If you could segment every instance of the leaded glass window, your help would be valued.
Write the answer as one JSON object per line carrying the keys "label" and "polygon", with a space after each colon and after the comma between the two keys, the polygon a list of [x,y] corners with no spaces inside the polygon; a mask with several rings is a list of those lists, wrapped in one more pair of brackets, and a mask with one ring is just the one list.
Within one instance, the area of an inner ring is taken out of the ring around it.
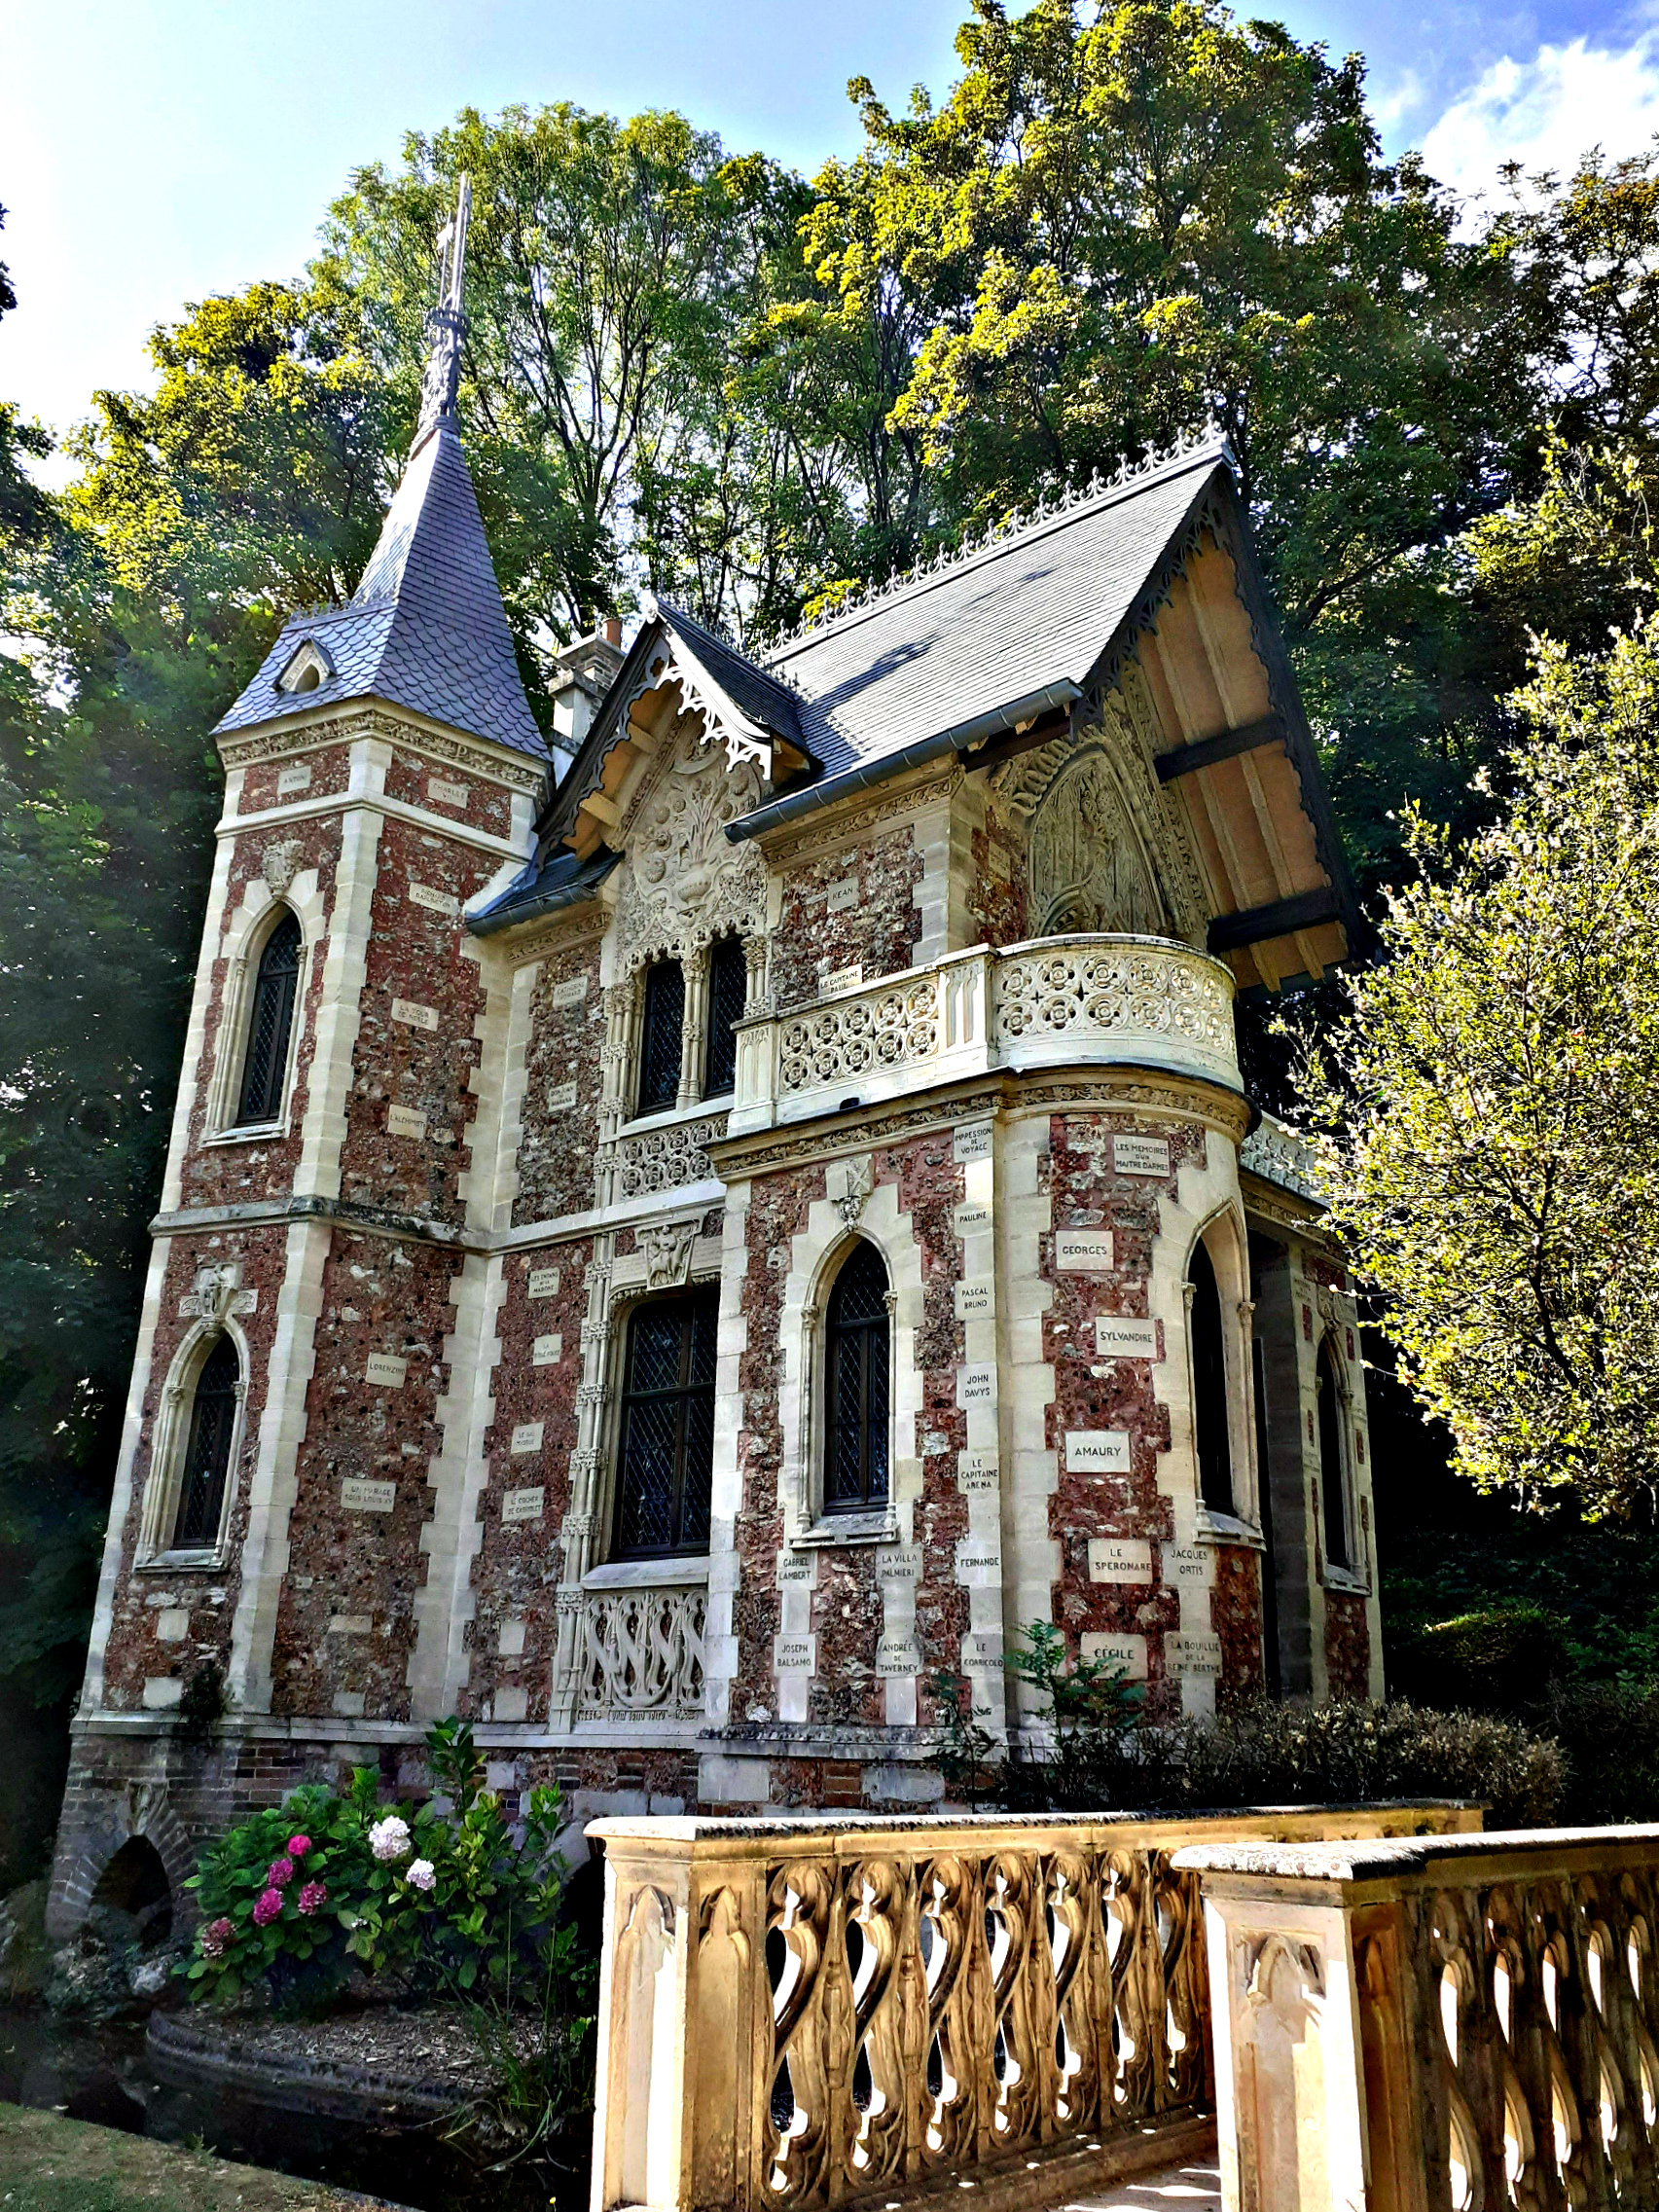
{"label": "leaded glass window", "polygon": [[827,1321],[827,1404],[824,1495],[825,1511],[856,1510],[884,1504],[888,1494],[889,1426],[889,1324],[887,1273],[880,1253],[867,1240],[857,1242],[836,1276],[829,1302]]}
{"label": "leaded glass window", "polygon": [[1317,1427],[1319,1447],[1325,1557],[1327,1564],[1347,1569],[1351,1563],[1343,1444],[1344,1409],[1329,1337],[1320,1346],[1316,1368]]}
{"label": "leaded glass window", "polygon": [[676,1105],[679,1090],[684,1001],[683,972],[678,961],[666,960],[655,962],[646,970],[639,1064],[639,1081],[636,1111],[642,1114]]}
{"label": "leaded glass window", "polygon": [[707,1025],[703,1096],[714,1100],[730,1093],[735,1089],[737,1037],[734,1026],[745,1011],[747,989],[747,963],[741,940],[730,935],[714,943],[709,962]]}
{"label": "leaded glass window", "polygon": [[713,1441],[718,1289],[712,1286],[638,1305],[629,1320],[620,1438],[616,1551],[621,1556],[707,1551]]}
{"label": "leaded glass window", "polygon": [[258,966],[236,1124],[258,1124],[277,1120],[282,1107],[303,936],[296,916],[287,911],[267,939]]}
{"label": "leaded glass window", "polygon": [[235,1347],[229,1335],[220,1335],[200,1371],[195,1391],[179,1493],[179,1505],[173,1539],[174,1549],[205,1549],[218,1543],[235,1416],[239,1364]]}
{"label": "leaded glass window", "polygon": [[1189,1308],[1194,1393],[1195,1435],[1201,1497],[1208,1510],[1232,1515],[1235,1511],[1230,1447],[1227,1384],[1221,1302],[1217,1282],[1208,1252],[1202,1242],[1196,1246],[1188,1273],[1192,1291]]}

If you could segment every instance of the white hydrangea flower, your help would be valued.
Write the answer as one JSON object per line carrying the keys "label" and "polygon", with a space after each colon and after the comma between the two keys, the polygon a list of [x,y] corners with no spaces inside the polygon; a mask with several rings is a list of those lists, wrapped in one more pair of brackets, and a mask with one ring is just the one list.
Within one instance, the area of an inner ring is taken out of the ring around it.
{"label": "white hydrangea flower", "polygon": [[429,1894],[435,1886],[435,1866],[427,1859],[417,1859],[413,1862],[406,1871],[406,1880],[411,1886]]}
{"label": "white hydrangea flower", "polygon": [[372,1854],[379,1863],[391,1863],[407,1857],[412,1847],[410,1827],[403,1818],[394,1814],[384,1817],[370,1829],[369,1839]]}

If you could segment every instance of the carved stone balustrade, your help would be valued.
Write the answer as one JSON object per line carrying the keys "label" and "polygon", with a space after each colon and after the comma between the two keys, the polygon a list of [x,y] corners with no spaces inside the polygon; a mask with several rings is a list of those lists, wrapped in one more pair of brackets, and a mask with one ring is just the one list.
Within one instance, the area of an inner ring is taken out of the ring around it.
{"label": "carved stone balustrade", "polygon": [[578,1623],[576,1717],[579,1722],[679,1722],[701,1720],[704,1704],[704,1634],[707,1590],[701,1584],[695,1587],[657,1586],[583,1589]]}
{"label": "carved stone balustrade", "polygon": [[1202,1879],[1215,2016],[1218,2121],[1224,2203],[1230,2212],[1334,2212],[1361,2204],[1378,2212],[1565,2212],[1659,2205],[1659,1827],[1481,1834],[1342,1846],[1202,1845],[1179,1852],[1173,1868]]}
{"label": "carved stone balustrade", "polygon": [[1399,1806],[1349,1811],[1274,1809],[1175,1819],[971,1816],[603,1820],[587,1831],[606,1851],[606,1914],[600,1995],[593,2212],[634,2206],[668,2212],[869,2204],[942,2205],[1038,2206],[1208,2147],[1212,2100],[1207,1970],[1196,1883],[1172,1861],[1179,1846],[1201,1839],[1388,1834],[1472,1825],[1479,1817],[1460,1807]]}
{"label": "carved stone balustrade", "polygon": [[1076,933],[995,950],[984,946],[851,989],[839,990],[784,1014],[753,1016],[739,1029],[737,1086],[728,1133],[734,1136],[835,1110],[852,1097],[865,1104],[997,1070],[1119,1065],[1195,1075],[1236,1091],[1241,1087],[1232,1016],[1234,978],[1222,963],[1183,943],[1142,936]]}

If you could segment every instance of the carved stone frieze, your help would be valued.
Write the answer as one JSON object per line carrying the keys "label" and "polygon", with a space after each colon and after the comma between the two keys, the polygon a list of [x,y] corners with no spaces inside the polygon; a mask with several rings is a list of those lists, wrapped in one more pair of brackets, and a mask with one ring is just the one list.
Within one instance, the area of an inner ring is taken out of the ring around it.
{"label": "carved stone frieze", "polygon": [[909,816],[951,798],[962,779],[961,771],[954,765],[920,781],[898,786],[885,795],[849,808],[828,808],[808,817],[808,825],[761,833],[759,840],[773,861],[782,865],[805,853],[828,852],[899,816]]}
{"label": "carved stone frieze", "polygon": [[450,765],[459,766],[482,779],[514,790],[540,793],[551,776],[551,767],[525,756],[515,758],[455,734],[422,727],[378,708],[355,708],[325,719],[229,736],[220,741],[221,756],[227,771],[367,738],[378,738]]}

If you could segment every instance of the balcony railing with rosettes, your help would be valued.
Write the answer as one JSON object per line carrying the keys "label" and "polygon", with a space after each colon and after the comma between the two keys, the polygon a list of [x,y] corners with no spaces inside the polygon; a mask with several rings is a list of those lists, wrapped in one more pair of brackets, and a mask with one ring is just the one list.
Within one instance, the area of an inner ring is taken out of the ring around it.
{"label": "balcony railing with rosettes", "polygon": [[782,1014],[752,1017],[739,1028],[736,1096],[727,1134],[737,1135],[835,1110],[853,1099],[862,1105],[1003,1068],[1018,1070],[1120,1064],[1194,1075],[1237,1091],[1240,1085],[1232,1014],[1233,977],[1223,964],[1182,943],[1146,937],[1096,934],[1059,936],[997,950],[982,947],[826,996]]}

